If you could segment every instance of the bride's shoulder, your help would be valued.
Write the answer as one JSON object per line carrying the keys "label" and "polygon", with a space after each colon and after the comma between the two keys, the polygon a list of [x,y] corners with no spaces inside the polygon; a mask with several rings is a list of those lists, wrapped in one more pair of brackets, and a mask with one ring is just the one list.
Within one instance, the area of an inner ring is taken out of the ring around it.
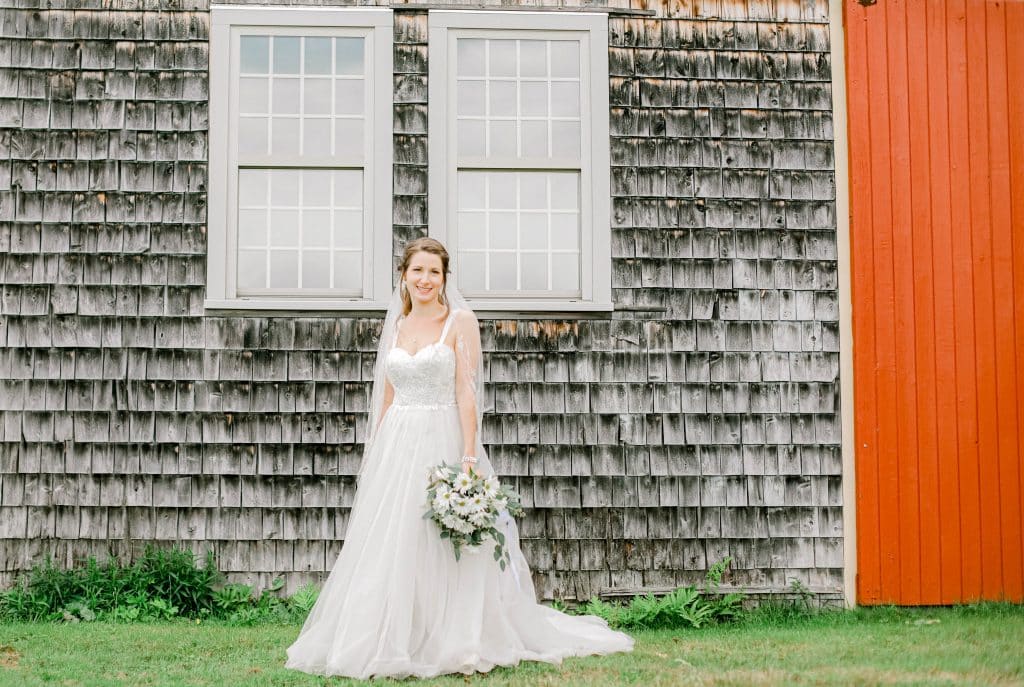
{"label": "bride's shoulder", "polygon": [[478,321],[474,312],[469,309],[458,309],[453,312],[452,316],[453,320],[453,324],[457,325],[461,327],[476,326],[478,325]]}

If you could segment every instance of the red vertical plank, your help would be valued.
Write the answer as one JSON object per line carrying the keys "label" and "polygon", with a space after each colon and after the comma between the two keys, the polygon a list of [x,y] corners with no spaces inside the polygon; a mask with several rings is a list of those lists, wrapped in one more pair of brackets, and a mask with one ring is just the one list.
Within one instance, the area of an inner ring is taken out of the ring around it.
{"label": "red vertical plank", "polygon": [[[1009,144],[1010,152],[1010,210],[1011,214],[1010,235],[1013,259],[1013,302],[1014,340],[1016,344],[1016,372],[1011,377],[1016,379],[1017,397],[1017,431],[1024,431],[1024,351],[1021,341],[1024,336],[1024,131],[1019,124],[1024,121],[1024,94],[1019,86],[1024,82],[1024,41],[1020,40],[1024,33],[1024,4],[1015,3],[1007,6],[1007,82],[1010,87],[1008,118],[1011,123]],[[1018,521],[1024,521],[1024,443],[1018,434],[1017,453],[1014,462],[1017,466],[1018,500]],[[1020,531],[1016,546],[1024,552],[1024,531]],[[1018,573],[1024,582],[1024,561]],[[1024,598],[1024,592],[1018,591],[1018,600]]]}
{"label": "red vertical plank", "polygon": [[874,266],[871,209],[871,161],[865,150],[871,132],[867,126],[869,109],[867,95],[870,90],[870,77],[867,66],[867,18],[863,7],[849,2],[845,16],[848,90],[848,138],[850,142],[851,246],[851,283],[857,305],[853,310],[853,330],[856,343],[853,348],[854,380],[856,395],[854,418],[856,489],[857,544],[858,571],[857,580],[857,599],[865,603],[877,603],[881,596],[881,556],[878,535],[879,527],[877,405],[874,365],[875,338],[872,308],[863,306],[874,301]]}
{"label": "red vertical plank", "polygon": [[957,371],[954,330],[954,304],[949,279],[952,270],[954,238],[950,199],[953,195],[950,165],[950,139],[955,135],[950,126],[946,31],[947,17],[945,3],[925,2],[927,34],[927,68],[930,164],[928,170],[932,192],[929,200],[933,207],[930,217],[933,236],[933,267],[935,275],[941,275],[941,281],[934,285],[934,367],[931,373],[940,390],[936,397],[936,425],[938,495],[934,510],[940,521],[940,603],[949,604],[962,599],[960,505],[955,396],[949,392]]}
{"label": "red vertical plank", "polygon": [[986,44],[986,0],[967,0],[967,54],[968,74],[970,169],[968,187],[971,199],[971,213],[969,225],[973,281],[975,358],[977,377],[978,459],[981,514],[982,598],[994,598],[1001,586],[1001,568],[997,443],[998,427],[996,422],[995,383],[996,378],[994,341],[995,329],[992,288],[991,217],[989,178],[990,172],[988,100],[989,95]]}
{"label": "red vertical plank", "polygon": [[880,540],[882,602],[895,601],[898,597],[901,575],[899,554],[901,543],[899,489],[901,473],[899,464],[896,395],[897,374],[894,341],[895,317],[893,259],[893,210],[891,156],[891,126],[888,106],[890,98],[887,61],[888,27],[883,23],[874,25],[867,37],[868,70],[871,77],[868,95],[870,139],[867,143],[869,149],[871,173],[872,220],[875,270],[874,283],[875,372],[877,389],[879,484],[880,523],[878,535]]}
{"label": "red vertical plank", "polygon": [[[912,240],[912,253],[906,264],[913,294],[910,304],[914,317],[913,359],[917,393],[915,402],[908,405],[908,411],[916,418],[917,432],[910,437],[916,452],[916,497],[919,568],[917,574],[919,595],[915,600],[905,596],[903,603],[941,604],[941,573],[940,540],[942,507],[938,489],[935,360],[936,325],[935,318],[935,281],[933,269],[933,242],[937,227],[931,212],[936,201],[930,174],[932,159],[932,127],[929,108],[929,58],[926,13],[928,4],[927,0],[912,0],[907,4],[906,27],[907,83],[909,124],[908,139],[910,151],[910,232]],[[942,201],[936,211],[942,215]]]}
{"label": "red vertical plank", "polygon": [[886,13],[887,64],[889,73],[888,106],[890,121],[890,134],[887,154],[891,165],[890,186],[892,190],[891,222],[892,242],[891,268],[892,272],[892,314],[891,345],[893,349],[893,389],[895,432],[890,450],[896,464],[898,505],[894,513],[899,532],[899,575],[897,587],[893,591],[901,603],[918,604],[920,599],[919,487],[918,483],[916,398],[917,394],[917,375],[914,357],[916,335],[913,250],[914,241],[912,209],[915,193],[920,196],[924,189],[915,189],[911,183],[910,171],[915,162],[910,155],[910,146],[911,132],[908,77],[906,0],[889,0],[884,6]]}
{"label": "red vertical plank", "polygon": [[954,299],[954,318],[956,373],[953,383],[956,397],[958,478],[960,486],[960,503],[962,591],[965,599],[977,599],[981,594],[980,499],[978,468],[976,419],[977,415],[974,364],[975,355],[973,331],[972,267],[970,254],[971,198],[967,186],[969,182],[968,106],[966,13],[965,0],[951,0],[947,6],[947,33],[951,139],[950,162],[953,184],[957,191],[951,198],[952,222],[955,233],[951,276]]}
{"label": "red vertical plank", "polygon": [[1014,336],[1013,305],[1013,285],[1012,222],[1008,200],[1011,194],[1009,148],[1009,97],[1006,77],[1007,67],[1005,3],[994,2],[986,5],[986,34],[987,38],[990,163],[990,202],[992,218],[991,266],[992,278],[995,362],[996,444],[998,482],[992,486],[998,494],[999,508],[1001,567],[1001,581],[998,591],[1006,593],[1009,598],[1020,598],[1022,590],[1020,539],[1020,496],[1017,457],[1017,435],[1016,410],[1018,399],[1015,358],[1017,345]]}

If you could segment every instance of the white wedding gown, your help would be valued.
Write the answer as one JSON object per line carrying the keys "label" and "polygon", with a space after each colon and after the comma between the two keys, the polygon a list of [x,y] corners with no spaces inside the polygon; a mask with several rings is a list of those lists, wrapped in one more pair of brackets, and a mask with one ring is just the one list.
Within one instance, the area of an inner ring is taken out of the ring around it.
{"label": "white wedding gown", "polygon": [[503,522],[513,564],[502,571],[493,557],[489,539],[479,551],[466,553],[456,562],[450,542],[441,539],[435,524],[422,516],[426,510],[426,482],[431,468],[442,462],[457,463],[462,454],[462,433],[455,398],[456,351],[444,341],[450,320],[438,341],[411,354],[395,345],[385,359],[386,374],[394,389],[394,398],[370,447],[365,468],[350,515],[343,547],[295,643],[287,649],[287,667],[311,673],[352,677],[430,677],[447,673],[472,673],[529,660],[560,663],[564,657],[630,651],[635,643],[629,635],[610,629],[604,620],[595,616],[571,616],[537,603],[527,563],[520,549],[514,520],[506,516]]}

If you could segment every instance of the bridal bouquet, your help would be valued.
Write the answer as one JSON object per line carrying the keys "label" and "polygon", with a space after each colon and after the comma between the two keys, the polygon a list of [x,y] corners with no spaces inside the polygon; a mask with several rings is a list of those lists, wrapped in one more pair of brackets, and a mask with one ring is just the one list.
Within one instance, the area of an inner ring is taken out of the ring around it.
{"label": "bridal bouquet", "polygon": [[431,519],[439,526],[441,538],[452,541],[456,560],[460,560],[462,547],[477,549],[482,543],[484,538],[490,536],[495,542],[494,557],[503,571],[510,560],[509,554],[505,549],[505,535],[496,528],[497,519],[502,510],[507,510],[510,515],[519,515],[523,512],[518,495],[511,487],[500,484],[495,476],[484,477],[471,468],[468,473],[447,464],[442,464],[432,469],[427,491],[429,508],[423,517]]}

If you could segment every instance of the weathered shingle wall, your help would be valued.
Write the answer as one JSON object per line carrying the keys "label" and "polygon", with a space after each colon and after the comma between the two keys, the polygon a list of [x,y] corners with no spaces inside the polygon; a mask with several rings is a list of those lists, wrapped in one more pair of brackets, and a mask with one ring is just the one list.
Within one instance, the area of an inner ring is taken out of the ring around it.
{"label": "weathered shingle wall", "polygon": [[[484,321],[489,379],[485,438],[500,473],[513,480],[531,508],[522,523],[524,546],[543,595],[587,596],[602,589],[670,586],[700,580],[709,564],[733,555],[732,584],[783,589],[793,580],[838,594],[842,585],[841,463],[839,449],[837,279],[828,24],[822,2],[720,1],[659,7],[660,17],[610,17],[614,301],[613,318]],[[149,539],[215,549],[232,577],[261,584],[286,573],[289,587],[321,578],[341,547],[363,432],[378,319],[347,317],[271,317],[204,313],[208,26],[207,7],[125,1],[0,11],[0,584],[51,550],[67,565],[91,554],[128,553]],[[426,14],[406,10],[395,14],[395,250],[426,231]]]}

